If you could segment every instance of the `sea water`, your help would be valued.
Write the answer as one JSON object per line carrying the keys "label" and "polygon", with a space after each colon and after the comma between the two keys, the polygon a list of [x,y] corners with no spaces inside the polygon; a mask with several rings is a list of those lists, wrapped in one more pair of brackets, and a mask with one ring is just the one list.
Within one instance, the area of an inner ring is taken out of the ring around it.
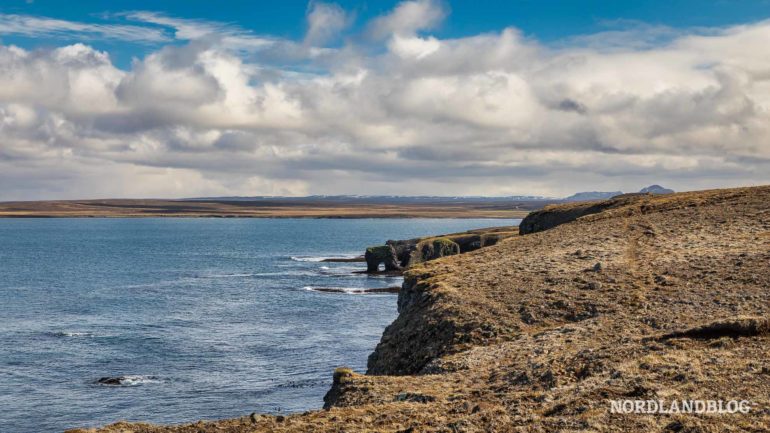
{"label": "sea water", "polygon": [[[384,329],[396,316],[396,294],[357,294],[316,292],[315,288],[365,289],[401,285],[401,278],[367,276],[353,271],[365,269],[364,263],[327,263],[322,258],[359,256],[367,246],[381,244],[388,239],[402,239],[500,225],[518,224],[518,220],[439,219],[226,219],[141,218],[132,219],[0,219],[0,431],[12,433],[58,432],[67,428],[96,426],[120,420],[141,420],[158,423],[174,423],[242,416],[252,413],[287,413],[320,408],[334,368],[345,365],[364,373],[367,359],[379,340]],[[121,378],[119,385],[99,384],[101,377]]]}

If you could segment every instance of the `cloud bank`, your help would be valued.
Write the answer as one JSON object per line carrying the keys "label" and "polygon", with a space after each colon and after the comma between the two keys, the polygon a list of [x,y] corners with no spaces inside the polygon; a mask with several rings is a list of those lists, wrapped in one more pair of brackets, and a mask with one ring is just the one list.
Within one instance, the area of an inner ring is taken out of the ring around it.
{"label": "cloud bank", "polygon": [[[544,45],[513,28],[458,39],[440,39],[431,34],[450,11],[445,4],[420,0],[400,3],[393,11],[362,26],[362,31],[349,30],[352,15],[335,5],[315,2],[308,5],[306,36],[297,42],[260,35],[230,25],[169,17],[148,11],[121,14],[127,22],[114,29],[90,24],[75,28],[59,22],[53,31],[121,36],[124,27],[140,27],[134,38],[156,43],[158,48],[125,70],[115,67],[108,54],[81,42],[50,49],[26,49],[0,44],[0,199],[115,197],[176,197],[210,195],[398,194],[485,195],[529,194],[566,195],[577,190],[633,190],[653,182],[680,189],[770,183],[770,21],[725,28],[686,30],[641,26]],[[24,31],[22,23],[46,18],[1,16],[0,32]]]}

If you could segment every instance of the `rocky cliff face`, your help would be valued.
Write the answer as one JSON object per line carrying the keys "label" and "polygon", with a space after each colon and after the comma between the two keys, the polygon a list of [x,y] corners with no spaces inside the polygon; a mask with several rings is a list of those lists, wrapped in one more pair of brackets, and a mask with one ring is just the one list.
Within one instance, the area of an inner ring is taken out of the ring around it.
{"label": "rocky cliff face", "polygon": [[[368,376],[345,370],[337,372],[323,410],[281,417],[254,415],[236,419],[171,426],[119,423],[99,431],[132,433],[407,431],[523,432],[580,431],[603,432],[680,432],[767,431],[770,424],[770,277],[770,186],[666,195],[643,195],[600,204],[589,212],[570,207],[549,209],[554,215],[579,214],[566,222],[562,216],[526,235],[503,240],[495,246],[424,263],[408,271],[399,298],[399,317],[388,327],[370,360]],[[610,414],[610,400],[635,400],[749,400],[753,406],[749,413],[714,415],[690,414]]]}

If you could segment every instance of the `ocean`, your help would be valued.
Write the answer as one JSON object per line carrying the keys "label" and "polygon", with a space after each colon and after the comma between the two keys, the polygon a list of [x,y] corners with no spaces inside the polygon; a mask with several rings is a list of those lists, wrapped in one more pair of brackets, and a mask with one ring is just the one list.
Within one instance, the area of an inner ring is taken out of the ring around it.
{"label": "ocean", "polygon": [[[252,412],[282,414],[321,408],[334,368],[343,365],[365,373],[367,356],[373,351],[385,327],[396,318],[396,294],[318,293],[317,288],[363,289],[401,285],[401,278],[366,276],[352,272],[366,268],[364,263],[322,263],[325,257],[352,257],[362,254],[366,246],[383,244],[386,239],[402,239],[493,226],[518,224],[519,220],[454,219],[260,219],[185,218],[89,219],[0,219],[0,431],[11,433],[59,432],[67,428],[97,426],[120,420],[140,420],[158,423],[177,423],[242,416]],[[99,378],[122,377],[119,385],[100,384]]]}

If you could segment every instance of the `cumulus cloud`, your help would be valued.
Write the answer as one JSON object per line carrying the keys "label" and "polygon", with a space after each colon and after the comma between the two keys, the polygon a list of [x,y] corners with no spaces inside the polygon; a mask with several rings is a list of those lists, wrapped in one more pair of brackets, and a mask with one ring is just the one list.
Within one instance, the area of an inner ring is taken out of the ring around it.
{"label": "cumulus cloud", "polygon": [[[123,71],[112,64],[108,54],[81,43],[36,51],[0,45],[0,199],[285,194],[528,194],[565,195],[578,190],[635,190],[646,184],[661,183],[677,190],[768,182],[770,169],[770,56],[761,55],[770,36],[770,22],[719,28],[664,32],[653,26],[649,37],[620,38],[609,45],[596,45],[602,38],[589,36],[547,45],[526,37],[515,29],[445,40],[425,32],[438,25],[448,9],[440,3],[421,0],[403,3],[365,26],[379,41],[351,33],[342,47],[318,48],[347,25],[347,13],[323,2],[309,5],[307,36],[296,42],[258,36],[230,25],[172,18],[150,13],[134,13],[126,18],[174,29],[174,38],[188,42],[161,46]],[[254,49],[283,57],[253,56]]]}
{"label": "cumulus cloud", "polygon": [[447,13],[445,6],[436,0],[413,0],[399,3],[393,11],[372,21],[369,26],[370,35],[376,38],[384,38],[394,34],[399,35],[412,35],[419,31],[432,29],[442,22]]}
{"label": "cumulus cloud", "polygon": [[339,5],[319,2],[311,2],[308,7],[307,20],[307,32],[304,40],[305,44],[315,46],[322,45],[334,39],[339,37],[340,33],[349,23],[349,19],[345,11]]}

